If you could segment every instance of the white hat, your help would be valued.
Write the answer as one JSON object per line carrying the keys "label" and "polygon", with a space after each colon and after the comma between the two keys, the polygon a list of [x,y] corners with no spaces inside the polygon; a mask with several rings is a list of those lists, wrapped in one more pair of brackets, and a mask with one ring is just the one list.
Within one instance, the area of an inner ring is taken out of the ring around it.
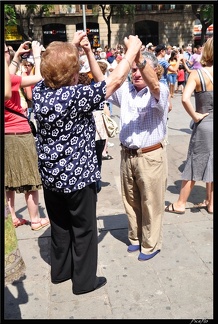
{"label": "white hat", "polygon": [[86,73],[90,72],[90,68],[89,63],[87,60],[82,66],[79,72],[82,73]]}
{"label": "white hat", "polygon": [[149,46],[153,46],[153,45],[151,42],[147,44],[146,47],[147,49]]}
{"label": "white hat", "polygon": [[102,48],[100,47],[96,49],[98,50],[97,51],[101,52],[102,50]]}
{"label": "white hat", "polygon": [[26,59],[27,61],[28,62],[34,65],[34,59],[32,55],[31,55]]}
{"label": "white hat", "polygon": [[102,51],[103,52],[99,52],[101,53],[99,54],[101,59],[106,59],[106,52]]}

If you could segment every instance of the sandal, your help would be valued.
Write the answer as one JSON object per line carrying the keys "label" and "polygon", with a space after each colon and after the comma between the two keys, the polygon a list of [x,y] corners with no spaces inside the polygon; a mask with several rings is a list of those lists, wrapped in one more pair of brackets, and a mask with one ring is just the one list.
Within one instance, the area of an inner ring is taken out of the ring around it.
{"label": "sandal", "polygon": [[15,228],[16,228],[23,225],[28,223],[28,221],[24,219],[20,219],[18,218],[15,220],[13,220],[13,224]]}
{"label": "sandal", "polygon": [[170,213],[181,214],[185,214],[185,211],[183,211],[175,210],[173,203],[171,203],[171,204],[165,207],[165,211]]}
{"label": "sandal", "polygon": [[195,204],[194,207],[207,207],[208,204],[206,200],[203,200],[203,202]]}
{"label": "sandal", "polygon": [[[41,229],[50,224],[50,222],[48,218],[39,218],[41,219],[37,222],[31,222],[31,229],[35,231],[37,231]],[[32,225],[35,225],[38,224],[40,225],[35,228],[32,227]],[[44,220],[46,220],[46,222],[44,223],[41,222]]]}

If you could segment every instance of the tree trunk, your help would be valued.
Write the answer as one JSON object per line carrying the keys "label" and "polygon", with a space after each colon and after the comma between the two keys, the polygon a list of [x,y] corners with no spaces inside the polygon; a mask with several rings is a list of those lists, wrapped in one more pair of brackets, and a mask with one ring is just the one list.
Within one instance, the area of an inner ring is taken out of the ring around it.
{"label": "tree trunk", "polygon": [[11,215],[6,200],[5,202],[5,286],[12,283],[13,281],[18,280],[24,275],[25,271],[25,265],[19,250],[17,238],[15,229],[13,224]]}

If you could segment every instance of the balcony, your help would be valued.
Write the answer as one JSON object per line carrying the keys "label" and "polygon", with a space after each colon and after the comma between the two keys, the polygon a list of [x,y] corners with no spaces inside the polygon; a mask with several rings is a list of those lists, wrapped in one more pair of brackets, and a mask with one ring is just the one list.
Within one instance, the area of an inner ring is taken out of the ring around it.
{"label": "balcony", "polygon": [[171,4],[137,4],[136,7],[136,11],[160,11],[171,10],[169,11],[178,10],[183,10],[184,6],[185,5]]}

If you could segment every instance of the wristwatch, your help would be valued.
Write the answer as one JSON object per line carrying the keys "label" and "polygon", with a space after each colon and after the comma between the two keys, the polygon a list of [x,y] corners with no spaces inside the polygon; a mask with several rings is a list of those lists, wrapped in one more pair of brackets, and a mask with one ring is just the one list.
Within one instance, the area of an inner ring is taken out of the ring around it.
{"label": "wristwatch", "polygon": [[145,67],[147,62],[145,58],[144,60],[141,64],[140,62],[135,65],[140,69],[141,69]]}

